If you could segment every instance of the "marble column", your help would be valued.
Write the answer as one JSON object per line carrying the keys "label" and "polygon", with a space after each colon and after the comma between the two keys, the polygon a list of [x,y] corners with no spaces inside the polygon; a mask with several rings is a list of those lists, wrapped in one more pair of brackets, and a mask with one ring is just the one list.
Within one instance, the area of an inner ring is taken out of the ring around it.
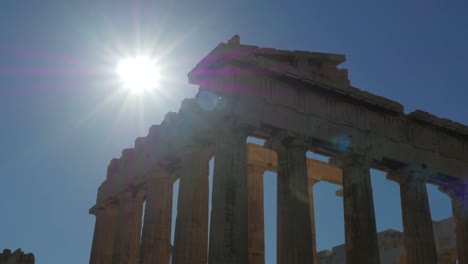
{"label": "marble column", "polygon": [[318,182],[318,181],[311,179],[309,179],[309,188],[308,186],[309,194],[309,204],[310,212],[311,230],[312,238],[311,236],[312,241],[312,245],[313,263],[318,263],[318,258],[316,246],[316,230],[315,217],[314,196],[313,188],[314,184]]}
{"label": "marble column", "polygon": [[211,221],[209,253],[209,264],[233,264],[248,263],[248,204],[247,167],[247,146],[246,142],[247,134],[243,129],[228,125],[219,132],[215,149],[215,155],[213,181]]}
{"label": "marble column", "polygon": [[147,175],[145,185],[145,196],[146,200],[144,220],[140,252],[140,263],[145,264],[150,264],[157,263],[168,264],[170,259],[171,251],[171,235],[172,215],[173,181],[169,172],[162,168],[157,168],[154,172]]}
{"label": "marble column", "polygon": [[390,173],[389,178],[398,182],[400,186],[401,205],[403,221],[403,238],[405,249],[405,254],[407,263],[416,264],[437,264],[438,262],[430,210],[427,192],[426,183],[428,175],[424,173],[416,171],[407,171],[403,170]]}
{"label": "marble column", "polygon": [[306,148],[305,144],[302,140],[294,139],[287,137],[280,137],[272,140],[272,145],[278,155],[277,192],[277,263],[281,264],[300,263],[313,263],[312,244],[312,237],[309,199],[307,162],[306,161]]}
{"label": "marble column", "polygon": [[456,233],[457,255],[459,264],[468,264],[468,187],[465,187],[464,193],[457,199],[452,199],[452,206],[456,229]]}
{"label": "marble column", "polygon": [[112,264],[112,259],[113,249],[116,231],[118,210],[117,206],[113,202],[109,202],[102,205],[97,206],[91,209],[90,213],[96,215],[96,220],[93,239],[90,260],[90,264]]}
{"label": "marble column", "polygon": [[379,251],[374,206],[371,182],[369,163],[365,156],[355,153],[347,153],[339,157],[334,158],[335,163],[343,170],[343,192],[345,231],[346,263],[371,263],[376,264],[380,263]]}
{"label": "marble column", "polygon": [[248,168],[248,264],[265,264],[265,252],[264,229],[264,201],[263,180],[265,168],[253,165],[249,165]]}
{"label": "marble column", "polygon": [[450,196],[452,204],[453,218],[455,223],[456,243],[456,247],[458,262],[460,264],[468,264],[468,180],[459,180],[443,186],[439,187],[439,189]]}
{"label": "marble column", "polygon": [[142,220],[143,192],[132,187],[124,191],[119,198],[120,203],[117,230],[117,237],[115,241],[113,258],[112,263],[115,264],[138,264],[139,255],[141,231]]}
{"label": "marble column", "polygon": [[206,146],[201,146],[194,144],[185,148],[180,158],[180,176],[178,197],[177,212],[174,246],[173,264],[184,264],[188,263],[199,264],[207,264],[208,228],[208,209],[209,185],[208,181],[210,152]]}

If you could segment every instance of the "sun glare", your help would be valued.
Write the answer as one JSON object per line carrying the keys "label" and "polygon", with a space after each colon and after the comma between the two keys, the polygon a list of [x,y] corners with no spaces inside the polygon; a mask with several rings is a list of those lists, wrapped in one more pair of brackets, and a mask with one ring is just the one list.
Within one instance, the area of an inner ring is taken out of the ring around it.
{"label": "sun glare", "polygon": [[116,71],[119,76],[124,87],[128,89],[132,92],[139,93],[153,89],[157,88],[158,83],[160,78],[160,73],[155,61],[147,57],[136,57],[130,58],[123,59],[119,62],[117,66]]}

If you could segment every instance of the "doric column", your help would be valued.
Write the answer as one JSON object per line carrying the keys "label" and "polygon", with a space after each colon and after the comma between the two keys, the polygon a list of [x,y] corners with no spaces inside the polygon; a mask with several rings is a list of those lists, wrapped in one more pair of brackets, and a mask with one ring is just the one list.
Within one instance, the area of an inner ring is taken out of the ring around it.
{"label": "doric column", "polygon": [[428,179],[428,175],[422,172],[402,170],[389,173],[388,177],[393,180],[399,182],[400,188],[401,203],[403,223],[404,230],[403,235],[405,250],[405,254],[407,263],[416,264],[436,264],[438,263],[431,216],[426,186],[426,182]]}
{"label": "doric column", "polygon": [[311,228],[308,182],[306,155],[306,145],[302,140],[281,136],[272,140],[272,145],[278,154],[277,193],[277,263],[281,264],[300,263],[313,263]]}
{"label": "doric column", "polygon": [[116,232],[118,209],[113,201],[109,201],[101,205],[94,206],[90,211],[90,213],[96,215],[96,220],[93,239],[90,260],[90,264],[112,264],[112,259],[113,249]]}
{"label": "doric column", "polygon": [[248,168],[248,264],[264,264],[265,262],[264,224],[264,202],[263,179],[263,175],[265,171],[265,168],[253,165],[249,165]]}
{"label": "doric column", "polygon": [[142,218],[143,196],[143,192],[133,188],[129,188],[123,192],[119,198],[120,205],[119,212],[117,230],[117,237],[114,245],[113,264],[138,264],[139,255],[141,231]]}
{"label": "doric column", "polygon": [[439,187],[440,190],[446,193],[450,196],[452,203],[453,218],[455,223],[456,241],[457,256],[459,264],[468,264],[468,180],[460,180],[443,186]]}
{"label": "doric column", "polygon": [[452,199],[452,204],[453,212],[456,228],[456,240],[457,248],[458,264],[468,264],[468,185],[465,185],[464,188],[463,193],[460,193],[460,197],[457,199]]}
{"label": "doric column", "polygon": [[207,264],[208,224],[209,183],[208,182],[210,153],[208,147],[194,144],[187,146],[181,155],[180,160],[180,176],[178,198],[173,261],[174,264],[184,264],[188,263],[199,264]]}
{"label": "doric column", "polygon": [[374,206],[371,182],[369,162],[364,155],[353,153],[347,153],[339,157],[335,157],[334,162],[342,169],[343,175],[343,193],[344,209],[345,231],[346,263],[371,263],[376,264],[380,263]]}
{"label": "doric column", "polygon": [[147,175],[145,182],[145,194],[146,202],[140,254],[140,263],[144,264],[163,263],[169,263],[171,251],[171,236],[172,214],[173,184],[170,172],[163,168],[158,167],[155,171]]}
{"label": "doric column", "polygon": [[312,245],[313,263],[318,263],[318,258],[316,246],[316,230],[315,217],[314,196],[313,188],[314,184],[318,182],[316,180],[309,178],[309,188],[308,186],[309,194],[309,202],[310,212],[311,230],[312,238],[311,236],[312,241]]}
{"label": "doric column", "polygon": [[215,150],[215,155],[213,181],[211,222],[209,254],[209,264],[239,264],[248,262],[248,206],[247,201],[248,197],[247,176],[247,147],[246,143],[247,133],[242,129],[230,125],[223,128],[218,135]]}

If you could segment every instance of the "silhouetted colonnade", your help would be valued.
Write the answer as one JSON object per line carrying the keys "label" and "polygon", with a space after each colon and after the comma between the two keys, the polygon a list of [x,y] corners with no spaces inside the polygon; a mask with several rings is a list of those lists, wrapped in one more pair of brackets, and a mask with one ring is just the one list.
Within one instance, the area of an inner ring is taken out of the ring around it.
{"label": "silhouetted colonnade", "polygon": [[[408,264],[438,264],[426,186],[428,182],[435,184],[452,198],[453,211],[456,227],[458,263],[468,264],[468,174],[458,175],[468,171],[468,129],[459,124],[449,123],[431,116],[431,122],[422,123],[421,113],[405,115],[398,103],[360,91],[349,85],[346,72],[335,67],[344,60],[344,56],[331,54],[281,51],[244,45],[235,37],[226,44],[222,43],[189,74],[190,82],[200,85],[200,91],[195,99],[184,100],[179,113],[168,113],[161,125],[152,126],[147,137],[137,139],[134,148],[124,150],[121,158],[111,160],[106,181],[100,187],[96,204],[90,211],[96,218],[90,263],[95,264],[167,264],[170,260],[175,264],[264,264],[263,175],[265,171],[277,171],[277,264],[317,263],[312,185],[321,180],[342,184],[346,254],[347,263],[380,263],[370,169],[377,168],[388,172],[388,178],[399,183],[404,230],[405,258]],[[176,222],[172,227],[173,185],[179,178],[179,186]],[[306,151],[313,151],[331,157],[331,165],[307,159]],[[422,141],[430,137],[430,133],[439,134],[437,151],[421,147]],[[209,222],[209,161],[214,156],[211,217]],[[248,135],[265,139],[267,148],[246,143]],[[331,137],[341,130],[347,140],[341,145],[333,144]],[[173,249],[171,242],[171,228],[176,228]],[[463,142],[447,147],[442,146],[447,142]],[[374,115],[384,123],[374,125]],[[458,152],[450,156],[451,147]]]}

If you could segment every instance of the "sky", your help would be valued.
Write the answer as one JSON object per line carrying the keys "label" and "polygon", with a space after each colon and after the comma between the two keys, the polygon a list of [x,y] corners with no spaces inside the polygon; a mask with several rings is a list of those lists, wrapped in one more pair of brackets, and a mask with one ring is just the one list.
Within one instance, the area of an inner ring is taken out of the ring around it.
{"label": "sky", "polygon": [[[348,61],[342,66],[348,69],[351,85],[402,103],[407,113],[419,109],[468,125],[467,90],[466,79],[468,72],[468,2],[461,0],[437,1],[433,0],[357,1],[334,0],[322,1],[204,1],[51,1],[41,0],[24,1],[2,0],[0,4],[0,139],[0,187],[0,248],[21,249],[35,254],[37,263],[55,264],[62,263],[80,264],[88,262],[94,225],[94,216],[88,214],[88,209],[94,204],[98,187],[105,178],[108,163],[114,157],[120,157],[122,149],[132,147],[137,137],[147,135],[150,126],[161,122],[166,112],[179,110],[181,99],[194,97],[198,87],[188,84],[186,74],[217,45],[238,33],[241,37],[241,43],[287,50],[300,50],[346,54]],[[317,246],[320,251],[344,243],[342,199],[334,195],[339,186],[320,182],[314,187],[317,228]],[[132,95],[122,88],[115,73],[115,67],[121,58],[142,53],[149,54],[160,63],[162,77],[159,88],[139,96]],[[386,180],[383,172],[371,171],[378,232],[388,229],[402,230],[398,184]],[[275,263],[275,176],[267,173],[265,185],[266,264]],[[432,216],[435,221],[451,216],[450,201],[432,186],[428,186]]]}

